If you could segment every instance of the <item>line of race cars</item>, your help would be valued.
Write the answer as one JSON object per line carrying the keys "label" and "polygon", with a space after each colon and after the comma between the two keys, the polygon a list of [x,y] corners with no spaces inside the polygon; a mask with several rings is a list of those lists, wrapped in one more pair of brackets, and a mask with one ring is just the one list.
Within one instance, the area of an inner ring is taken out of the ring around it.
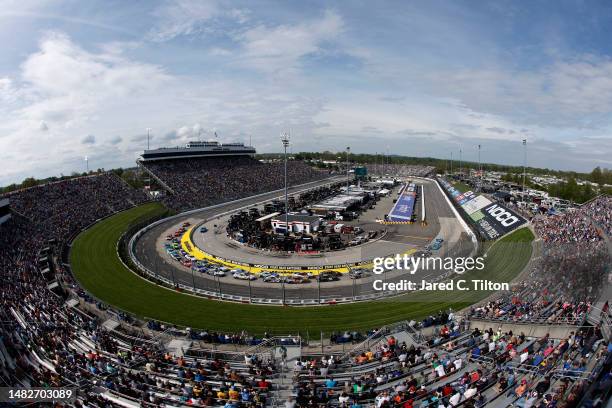
{"label": "line of race cars", "polygon": [[[270,283],[302,284],[313,281],[324,282],[331,282],[340,280],[344,274],[336,271],[323,271],[316,275],[309,272],[300,272],[292,273],[287,275],[276,272],[263,272],[259,274],[254,274],[242,269],[232,269],[224,265],[206,260],[199,260],[182,249],[180,241],[182,236],[190,225],[190,222],[185,222],[172,234],[167,235],[164,247],[167,254],[174,260],[178,262],[183,266],[191,269],[196,272],[216,277],[224,277],[230,275],[235,279],[240,280],[254,281],[261,277],[263,282]],[[359,279],[364,277],[370,275],[371,271],[364,268],[354,268],[347,275],[349,279]],[[204,233],[208,230],[201,230],[200,233]]]}

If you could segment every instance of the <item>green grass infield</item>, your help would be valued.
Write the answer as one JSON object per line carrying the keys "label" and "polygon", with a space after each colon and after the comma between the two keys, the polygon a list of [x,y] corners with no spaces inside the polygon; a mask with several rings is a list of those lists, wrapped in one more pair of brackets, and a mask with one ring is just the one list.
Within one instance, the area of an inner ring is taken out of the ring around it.
{"label": "green grass infield", "polygon": [[[217,301],[189,295],[155,285],[143,279],[124,266],[117,254],[116,247],[118,240],[131,225],[163,214],[166,210],[160,203],[150,203],[119,213],[96,224],[79,235],[73,243],[70,258],[73,273],[84,289],[103,302],[142,318],[146,317],[194,328],[224,331],[237,331],[246,330],[253,335],[263,333],[317,335],[321,331],[328,333],[346,330],[364,330],[403,320],[419,319],[449,308],[456,310],[463,308],[485,297],[487,293],[422,292],[409,294],[385,300],[348,304],[311,307],[261,306]],[[488,249],[485,270],[477,272],[476,278],[485,277],[490,280],[509,281],[521,272],[531,257],[531,242],[534,237],[530,230],[523,228],[503,238]],[[466,279],[469,273],[461,278]]]}

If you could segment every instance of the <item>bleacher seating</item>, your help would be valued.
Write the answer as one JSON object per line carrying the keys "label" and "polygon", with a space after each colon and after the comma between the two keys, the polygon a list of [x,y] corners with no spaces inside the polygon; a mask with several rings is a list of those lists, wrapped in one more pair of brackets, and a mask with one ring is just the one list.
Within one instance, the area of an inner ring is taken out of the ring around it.
{"label": "bleacher seating", "polygon": [[[216,157],[179,159],[145,162],[140,164],[153,174],[172,190],[173,194],[166,196],[163,201],[170,207],[179,210],[184,210],[203,207],[280,189],[284,187],[284,166],[283,162],[264,163],[246,156]],[[329,173],[325,171],[316,170],[303,162],[290,160],[288,164],[287,173],[289,186],[302,184],[328,177]]]}
{"label": "bleacher seating", "polygon": [[[585,319],[599,294],[599,287],[609,270],[609,254],[599,230],[607,231],[608,216],[600,212],[609,207],[609,198],[603,198],[561,218],[536,220],[533,225],[545,243],[543,256],[531,272],[508,293],[494,298],[460,318],[456,313],[443,313],[425,319],[418,324],[398,326],[396,333],[383,330],[361,333],[338,329],[327,355],[300,358],[292,364],[294,401],[289,400],[286,406],[465,407],[558,407],[599,406],[608,398],[612,376],[612,345]],[[147,200],[145,195],[132,190],[113,174],[101,174],[32,188],[10,194],[18,213],[0,227],[0,379],[6,386],[74,387],[80,389],[76,406],[98,407],[117,406],[235,406],[260,407],[276,404],[278,380],[283,371],[277,360],[262,353],[240,357],[240,351],[188,349],[181,355],[169,353],[157,337],[140,330],[138,336],[129,331],[131,316],[114,311],[115,318],[126,325],[109,331],[98,316],[78,307],[78,302],[66,302],[72,292],[82,301],[108,309],[89,297],[56,261],[58,245],[49,245],[49,240],[64,241],[98,219]],[[227,334],[214,332],[176,331],[176,335],[191,341],[232,345],[236,350],[265,349],[266,341],[245,333]],[[499,329],[497,323],[507,321],[543,325],[575,325],[575,330],[564,338],[535,338]],[[470,317],[492,320],[488,330],[470,329]],[[42,253],[55,267],[42,275],[38,267]],[[157,323],[151,323],[151,332],[172,334]],[[49,274],[60,283],[59,289],[48,290]],[[348,352],[333,351],[354,344],[355,349]],[[432,332],[424,337],[413,334]]]}

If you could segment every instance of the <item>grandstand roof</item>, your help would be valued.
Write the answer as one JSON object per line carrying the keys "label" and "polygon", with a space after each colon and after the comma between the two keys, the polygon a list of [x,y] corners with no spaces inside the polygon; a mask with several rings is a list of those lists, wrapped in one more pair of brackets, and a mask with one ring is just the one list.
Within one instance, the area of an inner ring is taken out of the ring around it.
{"label": "grandstand roof", "polygon": [[247,146],[241,143],[233,143],[223,144],[207,142],[189,142],[185,147],[165,147],[149,150],[145,150],[141,156],[140,161],[151,161],[175,159],[186,158],[197,158],[223,156],[248,155],[252,155],[256,153],[255,147]]}

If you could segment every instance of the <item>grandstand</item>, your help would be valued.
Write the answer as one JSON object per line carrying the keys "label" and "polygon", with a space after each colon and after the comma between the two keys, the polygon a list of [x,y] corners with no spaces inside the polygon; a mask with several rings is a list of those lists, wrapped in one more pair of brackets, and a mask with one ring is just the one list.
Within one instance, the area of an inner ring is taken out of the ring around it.
{"label": "grandstand", "polygon": [[[536,217],[530,224],[541,243],[541,254],[514,284],[510,293],[498,294],[463,311],[441,312],[417,321],[402,321],[365,332],[350,331],[339,322],[330,342],[307,341],[303,334],[248,334],[249,328],[233,333],[187,329],[135,316],[98,301],[80,287],[61,256],[77,233],[100,220],[147,202],[148,198],[111,173],[99,173],[16,191],[0,198],[0,203],[9,198],[12,216],[0,225],[0,378],[5,386],[34,387],[70,387],[77,390],[75,406],[100,407],[236,406],[292,406],[458,407],[488,406],[557,407],[601,406],[610,397],[612,360],[609,306],[611,197],[600,197],[567,214]],[[276,189],[282,185],[278,166],[263,164],[245,156],[228,159],[195,158],[145,162],[143,166],[170,186],[174,192],[165,202],[177,209],[195,208]],[[325,176],[296,161],[292,166],[292,185]],[[536,329],[550,334],[534,335]]]}
{"label": "grandstand", "polygon": [[[263,163],[251,157],[255,150],[239,144],[212,145],[199,148],[191,141],[186,148],[169,149],[167,148],[144,152],[138,163],[141,168],[160,184],[170,195],[163,199],[165,204],[177,210],[185,210],[209,206],[283,188],[284,184],[284,175],[283,162]],[[329,172],[316,170],[300,161],[289,161],[287,172],[289,185],[303,184],[329,177]]]}
{"label": "grandstand", "polygon": [[0,200],[0,224],[1,224],[5,222],[9,219],[11,215],[10,206],[10,200],[7,198]]}

